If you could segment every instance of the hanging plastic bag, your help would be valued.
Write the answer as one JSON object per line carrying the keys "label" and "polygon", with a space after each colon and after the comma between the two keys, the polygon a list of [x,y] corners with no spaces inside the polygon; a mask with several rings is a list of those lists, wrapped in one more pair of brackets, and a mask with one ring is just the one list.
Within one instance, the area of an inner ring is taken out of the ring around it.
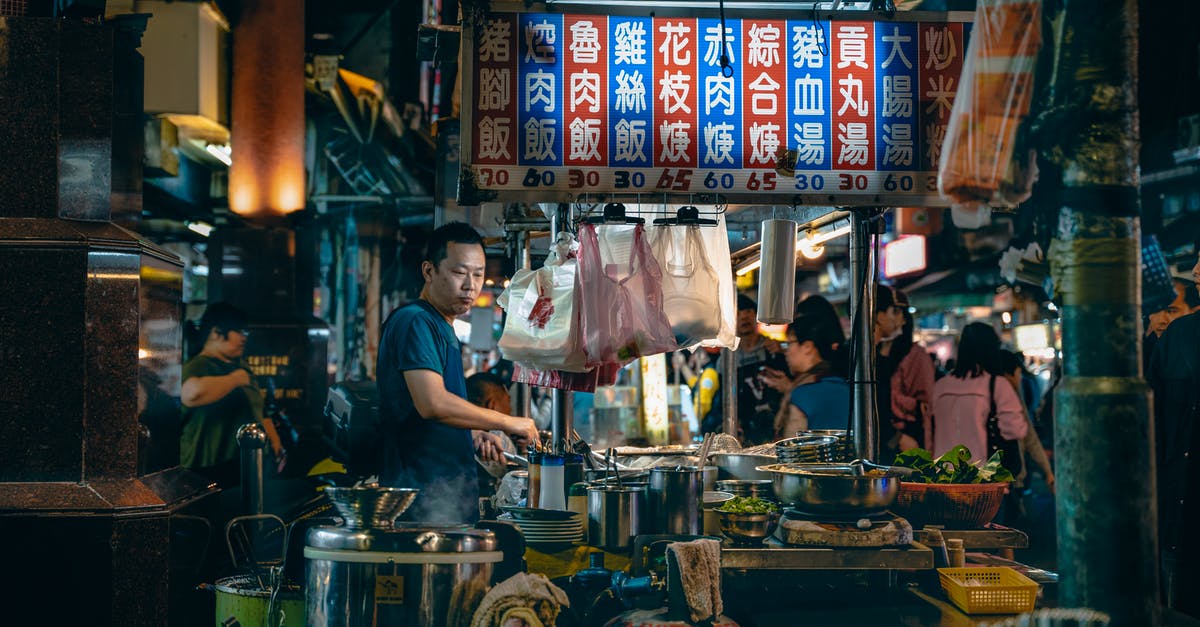
{"label": "hanging plastic bag", "polygon": [[589,365],[612,364],[623,365],[639,357],[671,351],[678,348],[663,310],[662,279],[660,267],[647,244],[643,226],[601,225],[599,235],[595,226],[583,223],[579,229],[579,258],[578,273],[583,342]]}
{"label": "hanging plastic bag", "polygon": [[975,224],[981,221],[972,211],[986,205],[1014,205],[1028,197],[1037,171],[1031,153],[1018,147],[1019,128],[1030,110],[1033,87],[1033,72],[1041,42],[1041,3],[1034,0],[978,0],[975,23],[940,156],[938,184],[941,195],[952,200],[957,208],[952,214],[956,224]]}
{"label": "hanging plastic bag", "polygon": [[708,259],[719,280],[718,295],[721,312],[721,322],[720,329],[715,339],[702,341],[701,345],[707,347],[721,347],[736,350],[740,342],[736,332],[736,321],[737,315],[736,298],[737,294],[725,218],[723,213],[717,216],[717,226],[700,229]]}
{"label": "hanging plastic bag", "polygon": [[615,385],[620,368],[617,364],[603,364],[586,372],[569,372],[558,370],[540,370],[527,364],[515,363],[512,382],[528,384],[546,388],[552,388],[582,392],[594,392],[598,386]]}
{"label": "hanging plastic bag", "polygon": [[542,268],[535,270],[521,269],[515,273],[508,287],[496,301],[507,311],[503,333],[498,344],[501,353],[505,358],[540,369],[587,372],[586,359],[580,342],[576,300],[576,284],[578,243],[567,233],[561,233]]}
{"label": "hanging plastic bag", "polygon": [[699,226],[674,225],[650,227],[648,233],[651,249],[662,269],[663,308],[678,344],[687,347],[694,346],[705,340],[716,340],[721,328],[721,309],[719,295],[719,280],[709,261]]}

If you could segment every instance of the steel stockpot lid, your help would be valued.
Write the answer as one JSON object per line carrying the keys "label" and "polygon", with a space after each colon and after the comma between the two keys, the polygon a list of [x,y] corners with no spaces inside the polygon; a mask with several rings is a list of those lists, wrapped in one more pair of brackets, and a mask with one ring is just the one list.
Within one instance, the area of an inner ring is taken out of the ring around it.
{"label": "steel stockpot lid", "polygon": [[464,525],[440,526],[398,523],[393,529],[352,529],[344,527],[316,527],[308,530],[306,547],[322,550],[403,553],[489,553],[498,551],[499,544],[495,535],[490,531],[472,528]]}

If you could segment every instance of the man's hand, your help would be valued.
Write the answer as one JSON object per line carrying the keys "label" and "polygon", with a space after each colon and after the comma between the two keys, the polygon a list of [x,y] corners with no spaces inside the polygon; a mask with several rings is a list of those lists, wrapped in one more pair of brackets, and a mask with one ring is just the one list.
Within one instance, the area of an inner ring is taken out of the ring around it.
{"label": "man's hand", "polygon": [[503,449],[503,442],[499,436],[487,431],[472,430],[472,438],[476,455],[481,460],[487,462],[504,462]]}
{"label": "man's hand", "polygon": [[532,419],[523,417],[510,417],[504,429],[505,433],[509,434],[512,438],[519,451],[525,450],[531,443],[536,445],[539,441],[538,432],[535,424]]}
{"label": "man's hand", "polygon": [[782,352],[780,345],[778,341],[770,338],[764,337],[763,340],[763,345],[766,351],[771,354],[778,354]]}

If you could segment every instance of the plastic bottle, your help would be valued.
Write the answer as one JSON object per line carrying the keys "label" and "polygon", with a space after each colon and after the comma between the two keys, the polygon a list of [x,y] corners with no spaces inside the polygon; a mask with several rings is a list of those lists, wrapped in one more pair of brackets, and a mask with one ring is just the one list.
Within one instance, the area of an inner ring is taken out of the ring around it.
{"label": "plastic bottle", "polygon": [[541,467],[543,454],[530,448],[527,453],[528,465],[528,486],[526,504],[527,508],[538,508],[539,504],[541,487]]}
{"label": "plastic bottle", "polygon": [[561,510],[566,510],[566,491],[564,483],[564,457],[556,455],[544,455],[542,459],[538,507],[542,509]]}

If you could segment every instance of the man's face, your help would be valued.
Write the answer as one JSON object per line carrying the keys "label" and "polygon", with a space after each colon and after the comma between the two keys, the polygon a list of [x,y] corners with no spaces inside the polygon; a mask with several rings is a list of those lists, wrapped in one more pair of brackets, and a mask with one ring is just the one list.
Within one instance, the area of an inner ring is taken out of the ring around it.
{"label": "man's face", "polygon": [[244,355],[247,338],[247,335],[241,331],[233,330],[226,332],[222,337],[214,327],[212,335],[216,342],[215,347],[222,357],[231,361],[239,359]]}
{"label": "man's face", "polygon": [[736,334],[739,336],[747,336],[752,335],[756,332],[758,327],[756,310],[752,309],[739,309],[737,313],[736,324]]}
{"label": "man's face", "polygon": [[1178,283],[1174,285],[1176,296],[1175,300],[1164,309],[1150,315],[1150,330],[1157,335],[1161,335],[1174,320],[1189,313],[1189,308],[1186,302],[1185,295],[1185,287]]}
{"label": "man's face", "polygon": [[445,316],[452,317],[460,316],[468,312],[479,295],[483,285],[485,270],[485,255],[482,247],[477,244],[452,243],[448,244],[445,258],[436,266],[427,261],[423,263],[422,270],[426,283],[426,296],[428,301]]}

